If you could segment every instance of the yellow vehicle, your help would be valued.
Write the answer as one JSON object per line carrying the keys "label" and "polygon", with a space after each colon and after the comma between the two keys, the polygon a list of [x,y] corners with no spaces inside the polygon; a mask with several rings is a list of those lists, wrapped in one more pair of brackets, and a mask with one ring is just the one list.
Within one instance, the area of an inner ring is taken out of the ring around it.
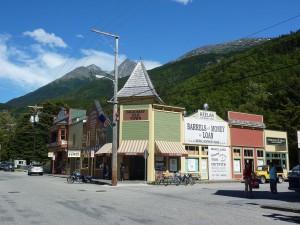
{"label": "yellow vehicle", "polygon": [[[260,165],[262,166],[258,166],[255,172],[256,177],[261,180],[259,181],[263,184],[270,180],[269,170],[269,166],[267,165]],[[277,171],[278,183],[282,183],[286,178],[287,180],[287,171],[286,171],[280,166],[275,166]]]}

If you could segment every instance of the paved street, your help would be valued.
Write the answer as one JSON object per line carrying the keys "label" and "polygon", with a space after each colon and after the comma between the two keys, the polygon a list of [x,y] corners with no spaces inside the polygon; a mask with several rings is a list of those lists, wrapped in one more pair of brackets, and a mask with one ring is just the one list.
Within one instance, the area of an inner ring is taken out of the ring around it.
{"label": "paved street", "polygon": [[91,225],[102,224],[201,224],[244,224],[265,224],[300,224],[300,214],[260,207],[264,204],[299,204],[300,198],[298,194],[288,190],[286,182],[278,185],[279,196],[277,200],[270,199],[269,184],[260,185],[261,188],[254,191],[254,198],[243,198],[244,183],[224,183],[196,184],[192,186],[174,186],[152,185],[123,183],[119,182],[117,187],[105,185],[87,184],[68,184],[65,178],[46,176],[29,176],[21,171],[13,173],[0,171],[0,217],[1,225],[45,225],[55,225],[59,224],[68,225],[82,225],[87,224]]}

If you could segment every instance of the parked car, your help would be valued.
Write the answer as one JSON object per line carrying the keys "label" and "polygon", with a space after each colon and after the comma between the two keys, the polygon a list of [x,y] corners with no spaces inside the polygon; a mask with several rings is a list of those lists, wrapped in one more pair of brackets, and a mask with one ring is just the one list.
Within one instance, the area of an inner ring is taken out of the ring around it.
{"label": "parked car", "polygon": [[15,166],[13,162],[8,162],[4,165],[3,170],[4,171],[9,171],[14,172],[15,168]]}
{"label": "parked car", "polygon": [[[270,180],[269,170],[269,166],[267,165],[260,165],[262,166],[258,166],[255,172],[256,177],[259,179],[262,184],[263,184]],[[287,171],[280,166],[275,166],[277,171],[278,181],[280,183],[282,183],[287,177]]]}
{"label": "parked car", "polygon": [[300,174],[299,165],[298,165],[294,167],[293,167],[291,171],[289,173],[288,177],[289,185],[288,189],[291,190],[293,190],[300,193]]}
{"label": "parked car", "polygon": [[33,164],[29,166],[28,169],[28,175],[36,174],[41,175],[43,175],[44,171],[43,169],[43,165],[41,164]]}
{"label": "parked car", "polygon": [[0,170],[3,170],[7,162],[1,162],[0,165]]}

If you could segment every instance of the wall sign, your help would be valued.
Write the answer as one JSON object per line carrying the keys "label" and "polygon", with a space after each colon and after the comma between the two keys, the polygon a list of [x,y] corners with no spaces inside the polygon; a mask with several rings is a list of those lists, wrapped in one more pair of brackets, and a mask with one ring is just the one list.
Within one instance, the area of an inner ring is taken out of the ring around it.
{"label": "wall sign", "polygon": [[148,120],[148,110],[146,109],[142,109],[140,110],[124,110],[123,116],[123,120],[125,121],[142,120]]}
{"label": "wall sign", "polygon": [[267,140],[267,144],[270,145],[285,146],[286,144],[286,139],[284,138],[280,138],[268,137],[266,138]]}
{"label": "wall sign", "polygon": [[229,149],[228,147],[210,146],[208,148],[209,158],[208,156],[209,162],[209,178],[210,180],[214,180],[231,179],[231,170]]}
{"label": "wall sign", "polygon": [[68,150],[68,158],[75,158],[80,157],[81,151],[75,150]]}
{"label": "wall sign", "polygon": [[208,120],[201,120],[189,118],[185,118],[184,121],[185,128],[184,129],[184,142],[187,144],[193,144],[216,145],[223,145],[227,146],[228,144],[228,126],[227,122],[223,122]]}

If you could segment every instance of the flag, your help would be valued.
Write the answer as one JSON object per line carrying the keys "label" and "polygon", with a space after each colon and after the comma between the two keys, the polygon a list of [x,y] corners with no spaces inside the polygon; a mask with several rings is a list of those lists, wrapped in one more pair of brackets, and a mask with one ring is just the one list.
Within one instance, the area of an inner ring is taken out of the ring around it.
{"label": "flag", "polygon": [[103,113],[101,114],[100,115],[98,118],[102,123],[104,127],[107,127],[110,123],[110,121]]}

